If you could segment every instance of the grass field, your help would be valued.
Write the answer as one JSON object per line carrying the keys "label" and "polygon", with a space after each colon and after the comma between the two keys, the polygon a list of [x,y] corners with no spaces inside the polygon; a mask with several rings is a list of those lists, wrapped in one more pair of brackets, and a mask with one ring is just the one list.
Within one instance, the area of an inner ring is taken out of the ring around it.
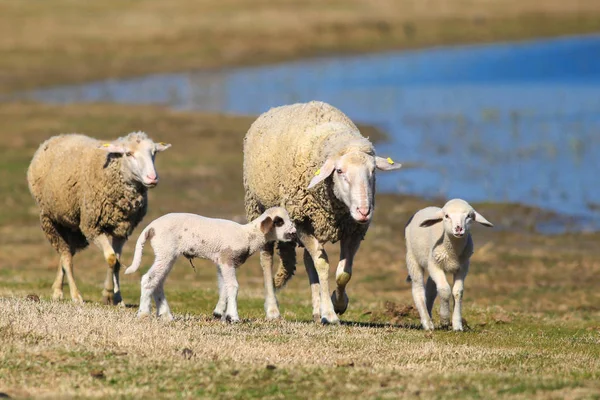
{"label": "grass field", "polygon": [[[438,331],[428,335],[421,331],[405,275],[402,227],[412,212],[426,203],[421,199],[380,194],[374,222],[360,250],[349,292],[351,302],[342,326],[324,327],[312,323],[308,282],[303,268],[278,296],[285,322],[265,323],[262,305],[262,274],[255,255],[239,271],[240,290],[239,309],[244,322],[233,327],[210,319],[217,297],[215,271],[210,263],[198,260],[196,274],[185,260],[179,260],[167,284],[167,295],[177,318],[173,323],[133,319],[139,294],[139,275],[123,277],[124,300],[132,307],[121,309],[99,305],[105,266],[99,251],[92,247],[75,258],[76,278],[87,304],[51,303],[50,296],[57,258],[38,226],[35,207],[27,191],[24,172],[38,143],[53,132],[83,131],[98,137],[115,136],[134,129],[146,129],[157,141],[167,138],[174,146],[156,160],[162,183],[150,192],[150,211],[145,223],[169,211],[187,211],[242,220],[241,151],[242,136],[253,118],[177,113],[158,108],[93,105],[61,107],[30,104],[0,104],[0,118],[5,125],[0,145],[3,203],[0,249],[0,391],[19,397],[110,397],[194,397],[281,398],[348,397],[445,397],[596,398],[600,395],[600,296],[596,286],[600,267],[599,234],[544,236],[532,232],[527,223],[515,223],[543,217],[538,210],[500,204],[479,204],[477,209],[497,225],[495,229],[475,228],[477,246],[465,292],[465,318],[470,329],[460,334]],[[131,261],[133,244],[130,240],[123,255],[126,265]],[[152,251],[146,250],[143,272],[152,260]],[[338,255],[335,246],[328,246],[332,260]],[[29,294],[40,296],[41,302],[24,299]]]}
{"label": "grass field", "polygon": [[[76,131],[108,140],[134,130],[144,130],[157,141],[168,141],[174,146],[156,159],[161,184],[150,192],[150,212],[124,249],[123,262],[131,263],[133,242],[145,224],[166,212],[190,212],[243,221],[242,138],[255,117],[175,112],[155,107],[106,105],[49,106],[31,103],[0,103],[0,389],[13,398],[115,397],[120,398],[480,398],[600,398],[600,247],[600,232],[544,236],[534,231],[535,221],[553,217],[540,210],[511,204],[476,204],[477,209],[496,225],[495,229],[474,228],[476,250],[465,286],[466,332],[422,332],[405,277],[403,227],[412,212],[431,202],[410,196],[378,195],[375,219],[357,257],[354,275],[348,289],[350,304],[341,326],[322,326],[312,323],[310,293],[304,268],[299,264],[296,276],[278,296],[284,321],[264,322],[262,276],[256,255],[238,271],[240,324],[230,326],[210,318],[217,298],[215,270],[210,263],[197,260],[195,273],[185,259],[178,261],[165,289],[176,320],[168,323],[153,319],[135,320],[140,274],[121,278],[126,309],[99,305],[105,269],[101,254],[94,246],[75,256],[75,276],[86,303],[78,306],[68,301],[50,302],[51,286],[59,260],[39,229],[38,212],[26,186],[25,171],[38,144],[53,134]],[[357,52],[482,41],[509,40],[600,31],[600,4],[596,1],[437,0],[261,1],[120,1],[86,2],[53,0],[41,2],[0,2],[0,94],[33,87],[149,73],[266,62],[338,52]],[[360,127],[366,136],[382,140],[383,135],[370,127]],[[152,251],[147,248],[141,273],[152,261]],[[337,247],[329,244],[330,260],[338,259]]]}

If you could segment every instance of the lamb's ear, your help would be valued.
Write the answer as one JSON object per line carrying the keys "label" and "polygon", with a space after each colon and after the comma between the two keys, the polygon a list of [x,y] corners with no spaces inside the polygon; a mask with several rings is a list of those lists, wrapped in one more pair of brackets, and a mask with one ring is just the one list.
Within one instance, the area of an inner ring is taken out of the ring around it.
{"label": "lamb's ear", "polygon": [[104,143],[99,145],[98,148],[99,148],[106,151],[107,153],[111,153],[124,154],[128,152],[128,149],[121,144],[120,144],[113,142],[111,143]]}
{"label": "lamb's ear", "polygon": [[155,151],[157,152],[161,152],[166,150],[171,147],[171,144],[165,143],[166,142],[162,142],[158,143],[155,143]]}
{"label": "lamb's ear", "polygon": [[401,168],[402,164],[394,162],[390,157],[386,159],[377,156],[375,157],[376,165],[377,169],[384,171],[389,171],[399,169]]}
{"label": "lamb's ear", "polygon": [[335,162],[329,158],[315,173],[315,175],[310,182],[307,189],[312,189],[316,185],[324,180],[331,175],[333,171],[335,166]]}
{"label": "lamb's ear", "polygon": [[474,220],[479,223],[485,226],[489,227],[493,227],[493,224],[476,211],[474,211],[475,216]]}
{"label": "lamb's ear", "polygon": [[260,225],[260,229],[262,233],[266,235],[272,228],[273,226],[273,221],[271,217],[267,216],[261,223]]}
{"label": "lamb's ear", "polygon": [[438,223],[442,221],[444,216],[444,214],[442,210],[441,210],[436,213],[436,214],[429,218],[421,222],[420,227],[429,227]]}

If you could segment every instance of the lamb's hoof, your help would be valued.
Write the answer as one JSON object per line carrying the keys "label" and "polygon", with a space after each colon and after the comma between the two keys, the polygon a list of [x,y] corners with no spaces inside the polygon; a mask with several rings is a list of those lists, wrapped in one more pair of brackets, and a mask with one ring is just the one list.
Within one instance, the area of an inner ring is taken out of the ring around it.
{"label": "lamb's hoof", "polygon": [[463,331],[463,327],[462,323],[456,323],[458,324],[453,324],[452,327],[453,331],[458,331],[462,332]]}
{"label": "lamb's hoof", "polygon": [[116,306],[125,306],[124,301],[123,303],[122,297],[120,292],[116,292],[118,293],[115,293],[112,300],[113,302],[112,304]]}
{"label": "lamb's hoof", "polygon": [[239,317],[237,316],[226,315],[225,317],[225,321],[228,323],[239,323],[240,321]]}
{"label": "lamb's hoof", "polygon": [[321,316],[321,323],[324,325],[337,325],[341,322],[340,321],[336,314],[334,313],[326,314]]}
{"label": "lamb's hoof", "polygon": [[311,317],[313,317],[313,321],[316,323],[320,323],[321,322],[321,318],[320,314],[316,313]]}
{"label": "lamb's hoof", "polygon": [[349,299],[345,291],[342,298],[338,300],[337,295],[337,291],[334,291],[331,297],[332,302],[334,307],[334,311],[339,315],[340,315],[344,314],[347,309],[349,301]]}
{"label": "lamb's hoof", "polygon": [[271,309],[273,310],[268,310],[266,313],[266,319],[269,320],[277,320],[281,318],[281,317],[280,313],[278,309]]}
{"label": "lamb's hoof", "polygon": [[62,290],[59,290],[57,289],[53,291],[53,294],[52,299],[55,301],[59,301],[63,300],[64,295]]}
{"label": "lamb's hoof", "polygon": [[448,321],[440,321],[440,329],[443,330],[449,330],[450,328],[450,322]]}
{"label": "lamb's hoof", "polygon": [[144,312],[138,311],[137,316],[137,318],[142,319],[146,319],[150,318],[151,314],[148,312]]}
{"label": "lamb's hoof", "polygon": [[113,305],[114,297],[114,293],[111,291],[103,290],[102,295],[102,301],[104,305]]}
{"label": "lamb's hoof", "polygon": [[168,322],[173,321],[174,319],[173,315],[170,313],[167,313],[160,315],[157,317],[166,322]]}
{"label": "lamb's hoof", "polygon": [[215,311],[213,311],[213,317],[216,319],[222,319],[222,313]]}
{"label": "lamb's hoof", "polygon": [[428,321],[420,321],[422,322],[422,326],[423,330],[428,331],[433,331],[434,329],[434,325],[432,321],[430,320]]}

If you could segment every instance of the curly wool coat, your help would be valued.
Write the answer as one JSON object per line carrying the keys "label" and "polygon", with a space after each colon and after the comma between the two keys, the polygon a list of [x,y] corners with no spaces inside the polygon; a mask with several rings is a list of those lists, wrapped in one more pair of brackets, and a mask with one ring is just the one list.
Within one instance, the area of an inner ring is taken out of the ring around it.
{"label": "curly wool coat", "polygon": [[334,195],[332,177],[326,178],[325,182],[308,191],[307,187],[315,173],[329,157],[342,155],[348,152],[358,150],[371,155],[375,154],[373,146],[367,138],[363,137],[354,123],[337,108],[322,102],[310,102],[310,103],[290,105],[274,108],[260,116],[251,126],[244,140],[244,181],[246,213],[249,221],[257,217],[268,207],[279,206],[286,208],[297,227],[315,236],[321,243],[338,241],[342,238],[357,235],[364,237],[369,224],[359,224],[352,218],[346,205]]}
{"label": "curly wool coat", "polygon": [[[146,214],[148,202],[147,195],[147,188],[140,183],[127,181],[122,172],[121,163],[122,157],[117,155],[108,155],[106,151],[98,148],[102,142],[86,136],[77,134],[67,134],[53,137],[44,142],[36,152],[30,165],[27,176],[30,191],[39,207],[42,227],[52,245],[60,252],[68,250],[73,254],[84,248],[100,234],[105,233],[117,238],[127,239]],[[145,134],[138,132],[129,135],[122,140],[129,141],[148,139]],[[59,234],[62,238],[57,237],[52,232]],[[65,248],[65,241],[69,248]]]}

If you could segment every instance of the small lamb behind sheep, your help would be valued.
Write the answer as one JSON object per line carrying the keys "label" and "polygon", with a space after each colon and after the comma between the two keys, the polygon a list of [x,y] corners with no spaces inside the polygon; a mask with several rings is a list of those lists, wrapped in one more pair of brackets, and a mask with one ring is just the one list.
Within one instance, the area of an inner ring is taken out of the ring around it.
{"label": "small lamb behind sheep", "polygon": [[151,296],[155,300],[158,316],[169,320],[173,318],[164,293],[164,283],[177,258],[182,254],[191,261],[195,257],[208,259],[217,264],[217,270],[219,290],[219,299],[213,313],[215,317],[232,322],[239,321],[237,309],[237,298],[238,286],[235,270],[246,261],[248,257],[268,243],[276,240],[287,242],[295,239],[296,230],[284,208],[274,207],[268,209],[259,217],[246,225],[242,225],[232,221],[220,219],[214,219],[186,213],[173,213],[165,215],[151,222],[143,231],[137,241],[132,265],[126,270],[125,274],[133,273],[138,269],[141,263],[143,247],[146,241],[150,239],[155,255],[155,261],[147,273],[142,277],[139,317],[151,314]]}
{"label": "small lamb behind sheep", "polygon": [[[452,319],[453,330],[462,332],[462,301],[464,286],[464,280],[469,270],[469,260],[473,252],[473,242],[469,231],[471,222],[475,221],[485,226],[494,226],[464,200],[454,199],[447,202],[443,208],[435,207],[427,207],[415,213],[408,222],[405,229],[406,244],[407,250],[406,259],[409,276],[408,280],[412,282],[412,288],[413,298],[420,315],[422,325],[425,330],[433,330],[434,326],[431,318],[433,304],[437,293],[441,298],[440,312],[441,327],[448,327],[450,320],[450,295],[454,295],[454,309]],[[454,277],[454,285],[452,291],[446,277],[445,273],[452,273]],[[425,289],[423,273],[427,268],[429,275]]]}
{"label": "small lamb behind sheep", "polygon": [[72,301],[84,301],[74,281],[72,259],[75,253],[93,243],[102,250],[108,266],[103,295],[105,303],[123,304],[119,286],[120,255],[126,240],[145,215],[148,207],[147,191],[158,184],[158,176],[154,164],[156,154],[169,148],[170,144],[153,142],[144,132],[134,132],[111,142],[103,142],[78,133],[55,136],[42,143],[33,158],[27,172],[27,179],[30,191],[40,210],[41,227],[49,241],[60,257],[57,275],[53,285],[53,299],[58,300],[63,298],[63,282],[65,273],[68,280]]}

